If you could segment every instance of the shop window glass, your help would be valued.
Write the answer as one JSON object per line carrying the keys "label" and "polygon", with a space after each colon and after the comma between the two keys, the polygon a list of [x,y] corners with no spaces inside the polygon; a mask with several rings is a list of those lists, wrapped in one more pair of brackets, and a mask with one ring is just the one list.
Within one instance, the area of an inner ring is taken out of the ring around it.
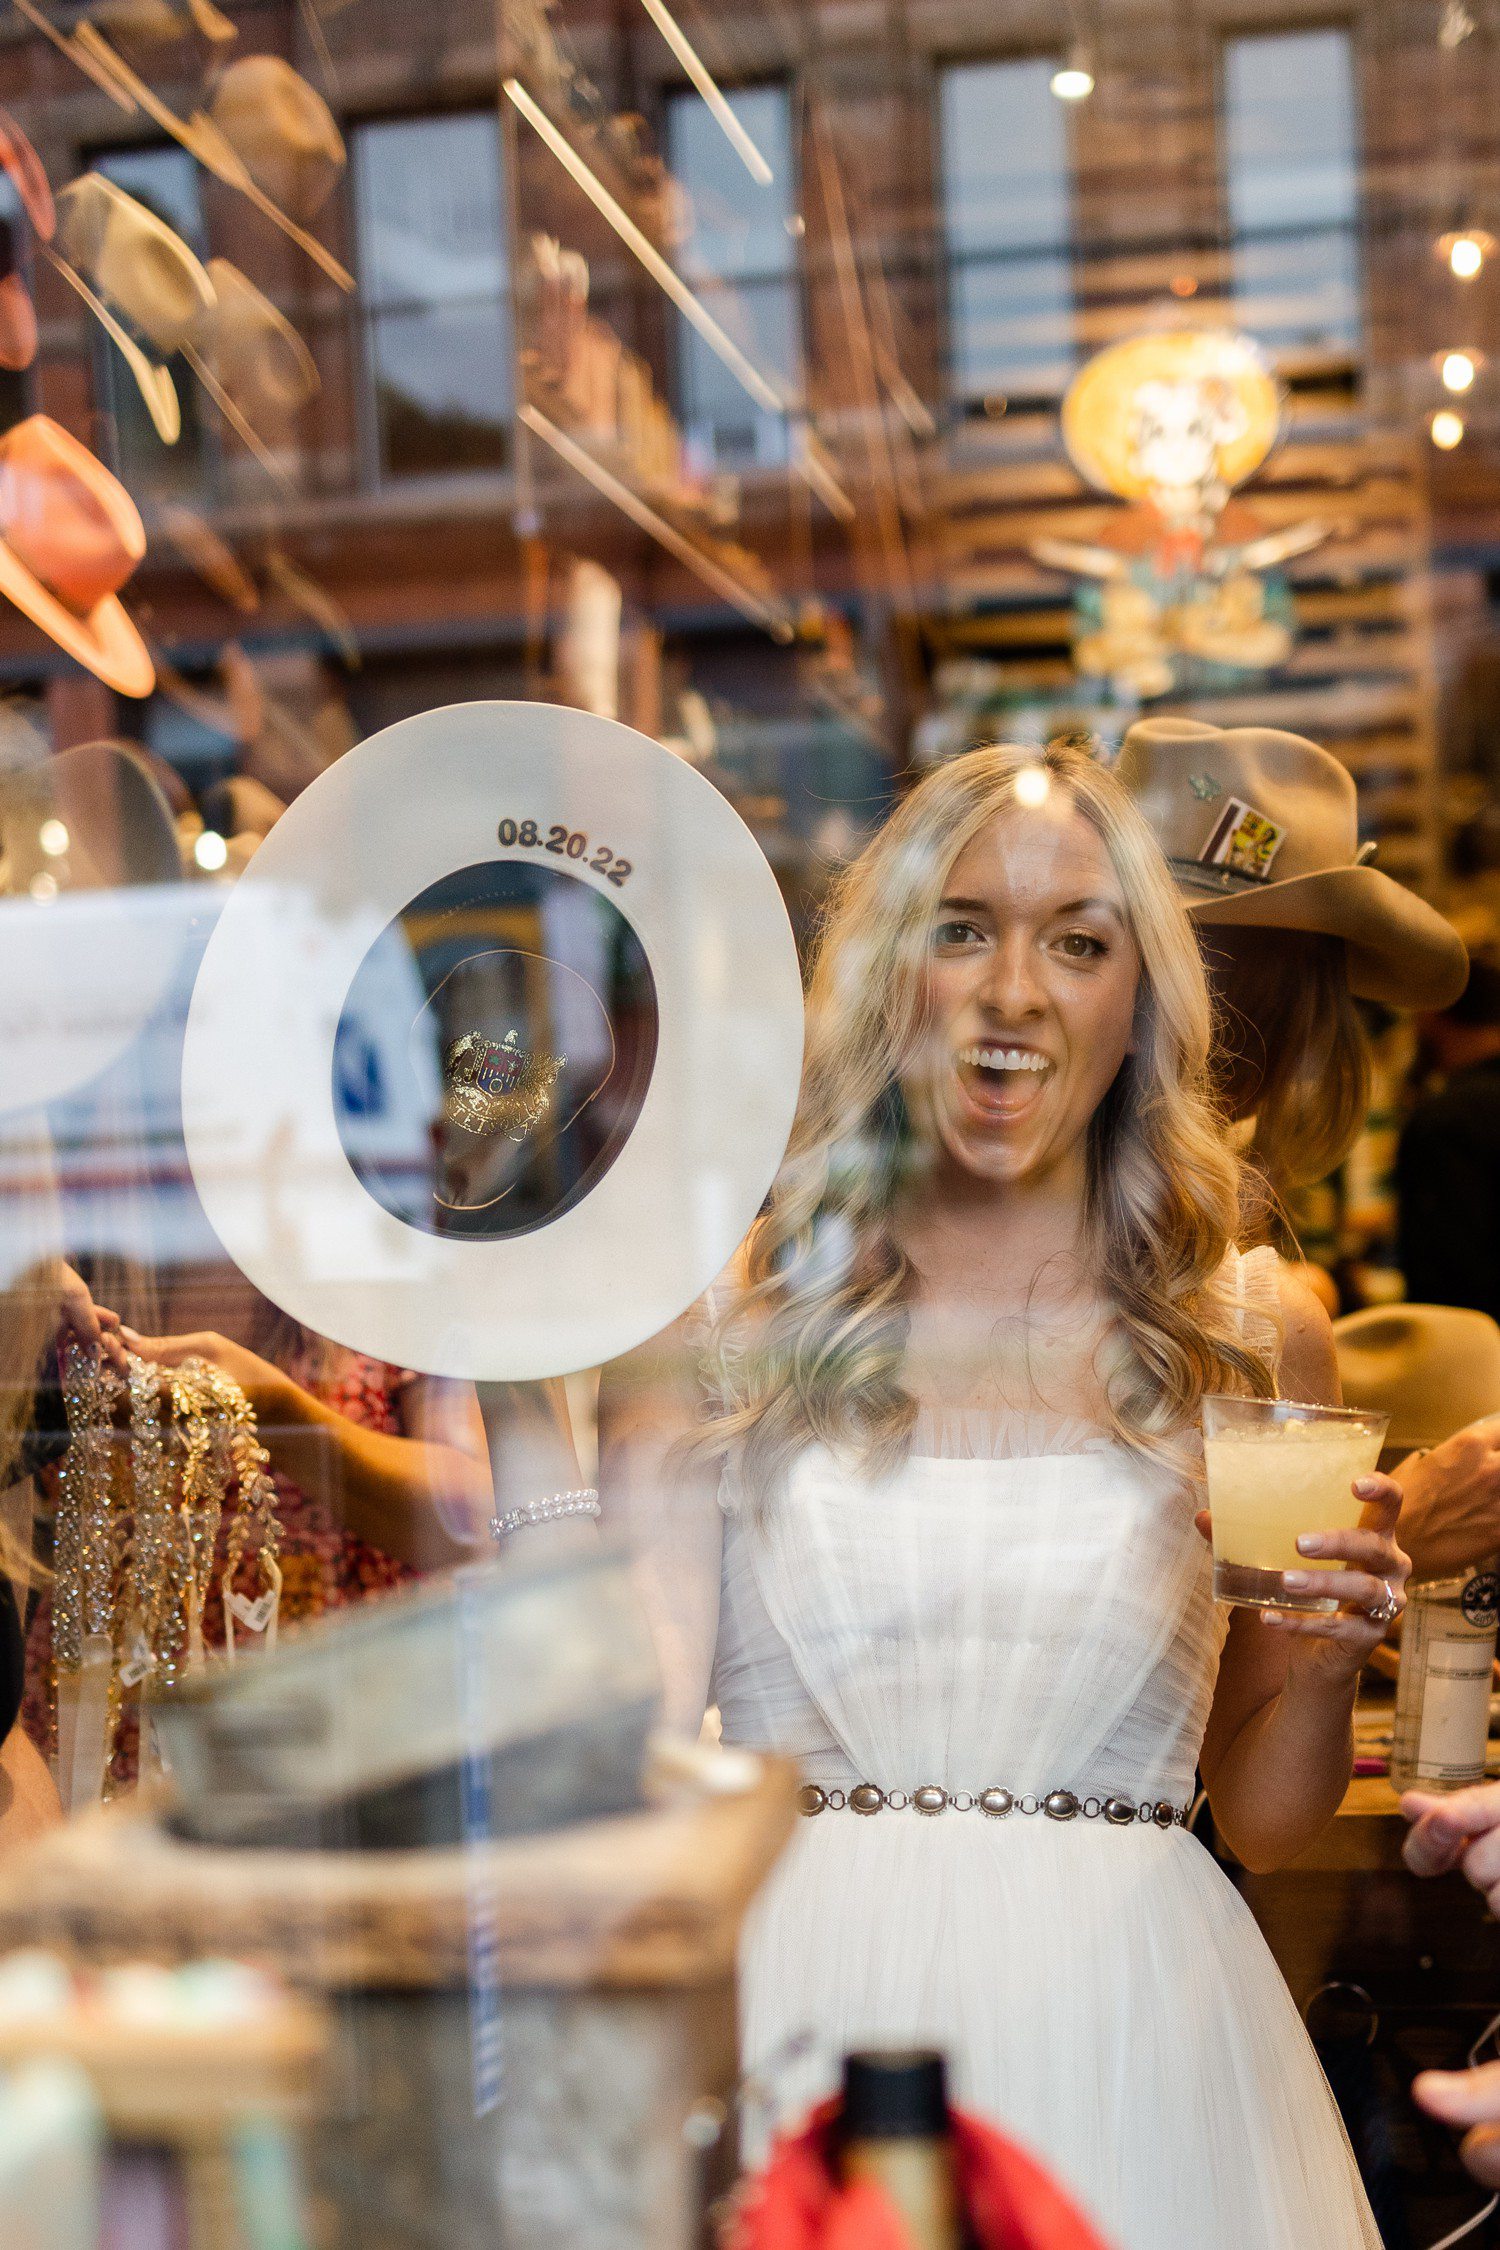
{"label": "shop window glass", "polygon": [[940,105],[944,213],[949,261],[949,347],[951,388],[965,402],[996,392],[1046,396],[1060,390],[1071,371],[1073,352],[1072,220],[1066,119],[1063,106],[1049,90],[1055,59],[1031,58],[958,66],[942,73]]}
{"label": "shop window glass", "polygon": [[1358,129],[1351,43],[1346,31],[1331,28],[1233,38],[1224,47],[1223,120],[1228,214],[1232,239],[1233,283],[1241,324],[1270,344],[1302,348],[1353,344],[1360,327],[1357,160]]}
{"label": "shop window glass", "polygon": [[[667,116],[669,162],[688,197],[691,224],[678,252],[681,270],[727,332],[792,397],[801,392],[802,349],[794,223],[798,196],[789,88],[781,83],[738,91],[731,97],[732,107],[774,174],[768,186],[756,184],[697,93],[672,97]],[[686,322],[679,323],[678,397],[689,444],[704,466],[731,469],[783,461],[786,453],[786,420],[760,407]]]}
{"label": "shop window glass", "polygon": [[354,137],[353,158],[368,380],[372,405],[371,457],[377,481],[502,468],[508,460],[513,387],[500,138],[496,115],[484,112],[368,123]]}
{"label": "shop window glass", "polygon": [[[95,328],[95,351],[100,401],[112,427],[116,469],[129,490],[158,500],[201,495],[213,468],[208,410],[196,378],[180,353],[167,362],[179,398],[182,428],[176,443],[168,447],[156,433],[138,389],[121,354],[104,333]],[[186,151],[171,144],[95,155],[93,166],[173,228],[200,260],[209,256],[197,164]],[[153,362],[160,356],[147,338],[139,338]]]}

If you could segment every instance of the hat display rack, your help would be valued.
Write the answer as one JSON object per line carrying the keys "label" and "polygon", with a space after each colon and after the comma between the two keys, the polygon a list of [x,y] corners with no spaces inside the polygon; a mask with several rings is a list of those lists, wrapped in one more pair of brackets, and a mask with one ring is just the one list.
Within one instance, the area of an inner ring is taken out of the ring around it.
{"label": "hat display rack", "polygon": [[[250,456],[280,487],[291,489],[274,438],[319,389],[316,362],[293,322],[240,267],[222,256],[203,260],[162,215],[96,167],[53,190],[37,151],[15,119],[0,110],[0,161],[39,254],[79,298],[120,355],[161,443],[175,446],[183,428],[176,367],[187,370]],[[38,0],[17,0],[25,19],[120,108],[151,123],[248,202],[343,291],[353,291],[352,275],[307,226],[327,201],[347,162],[344,143],[324,98],[281,56],[249,54],[223,58],[239,31],[209,0],[118,6],[65,29]],[[70,656],[116,692],[142,699],[158,685],[157,665],[118,597],[146,554],[146,526],[126,487],[82,440],[43,413],[0,433],[0,592]],[[209,48],[204,100],[185,117],[163,102],[115,42],[173,41],[198,34]],[[172,539],[197,571],[243,614],[258,606],[259,591],[242,564],[205,525],[182,537],[185,510]],[[36,317],[25,279],[15,266],[0,278],[0,367],[24,368],[36,357]],[[357,661],[353,635],[336,603],[270,549],[267,580]]]}

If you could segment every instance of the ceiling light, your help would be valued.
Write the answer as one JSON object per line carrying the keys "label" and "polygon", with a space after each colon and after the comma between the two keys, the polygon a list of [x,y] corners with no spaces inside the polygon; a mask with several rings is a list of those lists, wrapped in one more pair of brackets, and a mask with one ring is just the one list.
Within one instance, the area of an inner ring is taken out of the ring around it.
{"label": "ceiling light", "polygon": [[1430,428],[1431,441],[1441,450],[1449,451],[1457,447],[1464,437],[1465,425],[1461,415],[1446,409],[1437,412],[1431,417]]}
{"label": "ceiling light", "polygon": [[1072,102],[1084,100],[1093,93],[1095,86],[1091,51],[1085,42],[1077,42],[1071,49],[1066,60],[1054,73],[1050,82],[1050,90],[1057,99]]}
{"label": "ceiling light", "polygon": [[1477,360],[1475,355],[1467,351],[1453,350],[1442,355],[1439,366],[1439,375],[1445,389],[1452,393],[1463,393],[1468,391],[1474,382],[1477,371]]}
{"label": "ceiling light", "polygon": [[1462,281],[1474,280],[1480,273],[1486,260],[1496,251],[1496,239],[1482,228],[1467,225],[1442,234],[1434,245],[1435,254],[1447,264],[1454,277]]}

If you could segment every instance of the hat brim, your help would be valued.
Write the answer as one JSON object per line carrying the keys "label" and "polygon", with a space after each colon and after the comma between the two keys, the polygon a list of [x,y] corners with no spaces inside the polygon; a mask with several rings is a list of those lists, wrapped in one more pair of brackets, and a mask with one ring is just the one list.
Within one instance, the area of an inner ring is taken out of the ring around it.
{"label": "hat brim", "polygon": [[[1279,928],[1344,938],[1347,946],[1351,989],[1356,996],[1406,1010],[1434,1011],[1448,1007],[1461,995],[1468,978],[1468,955],[1459,934],[1433,907],[1383,872],[1367,865],[1321,871],[1226,895],[1200,893],[1190,873],[1177,870],[1178,886],[1194,920],[1212,926]],[[1214,878],[1204,870],[1205,889]]]}
{"label": "hat brim", "polygon": [[39,626],[55,643],[107,685],[128,696],[143,699],[155,686],[154,664],[140,634],[115,594],[106,596],[82,619],[48,590],[8,544],[0,538],[0,593]]}

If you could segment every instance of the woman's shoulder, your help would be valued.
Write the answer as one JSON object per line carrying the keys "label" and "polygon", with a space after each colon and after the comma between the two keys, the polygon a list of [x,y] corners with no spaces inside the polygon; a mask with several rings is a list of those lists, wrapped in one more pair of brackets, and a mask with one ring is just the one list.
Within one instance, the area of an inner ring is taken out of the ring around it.
{"label": "woman's shoulder", "polygon": [[1247,1342],[1274,1358],[1281,1395],[1317,1402],[1337,1397],[1337,1366],[1329,1312],[1306,1263],[1286,1259],[1272,1245],[1260,1245],[1244,1251],[1233,1250],[1235,1295],[1243,1308]]}

